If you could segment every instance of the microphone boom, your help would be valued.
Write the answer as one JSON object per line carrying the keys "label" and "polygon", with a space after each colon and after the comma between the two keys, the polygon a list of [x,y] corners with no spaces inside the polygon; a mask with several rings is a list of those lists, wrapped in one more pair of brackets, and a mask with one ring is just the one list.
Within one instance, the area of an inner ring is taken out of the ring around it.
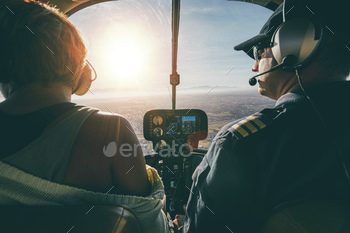
{"label": "microphone boom", "polygon": [[286,67],[291,67],[296,64],[298,59],[295,55],[291,54],[289,54],[283,59],[282,63],[275,66],[269,70],[260,74],[256,75],[249,79],[249,84],[252,86],[256,85],[257,81],[257,79],[256,78],[267,73],[275,71],[278,69]]}

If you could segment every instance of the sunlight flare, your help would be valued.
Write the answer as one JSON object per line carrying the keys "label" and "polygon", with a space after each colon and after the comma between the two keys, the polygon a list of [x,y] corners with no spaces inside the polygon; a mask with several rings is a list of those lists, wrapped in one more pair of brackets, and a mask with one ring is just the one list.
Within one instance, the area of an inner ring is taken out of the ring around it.
{"label": "sunlight flare", "polygon": [[147,61],[146,57],[148,49],[145,42],[140,38],[143,38],[142,31],[131,27],[118,27],[120,28],[109,29],[102,36],[104,43],[100,45],[99,53],[99,57],[104,61],[102,65],[104,70],[107,74],[109,79],[115,83],[130,85],[134,84],[139,81],[142,74],[145,70]]}

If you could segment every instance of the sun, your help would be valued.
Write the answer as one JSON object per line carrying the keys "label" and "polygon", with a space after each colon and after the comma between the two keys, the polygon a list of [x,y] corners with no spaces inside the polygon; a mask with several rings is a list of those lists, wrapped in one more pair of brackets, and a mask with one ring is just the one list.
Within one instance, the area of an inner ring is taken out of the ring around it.
{"label": "sun", "polygon": [[104,73],[113,83],[124,86],[131,86],[137,83],[145,70],[147,61],[146,57],[147,51],[147,46],[145,42],[141,40],[142,36],[142,32],[136,28],[120,27],[113,30],[109,29],[100,36],[102,42],[99,47],[99,59]]}
{"label": "sun", "polygon": [[114,43],[108,47],[108,49],[105,53],[105,58],[111,72],[113,76],[114,75],[121,79],[128,78],[135,78],[138,74],[139,76],[141,71],[144,63],[143,57],[143,53],[142,48],[132,41],[130,42],[119,42]]}

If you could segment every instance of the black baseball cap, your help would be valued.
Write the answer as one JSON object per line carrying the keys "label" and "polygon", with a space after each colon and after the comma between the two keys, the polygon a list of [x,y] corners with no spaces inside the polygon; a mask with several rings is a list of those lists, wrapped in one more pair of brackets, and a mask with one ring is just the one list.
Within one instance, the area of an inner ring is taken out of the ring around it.
{"label": "black baseball cap", "polygon": [[253,46],[257,45],[260,43],[268,43],[271,39],[275,31],[283,22],[283,4],[281,4],[274,12],[267,21],[262,28],[259,33],[259,34],[236,46],[233,48],[238,51],[242,50],[247,53],[250,57],[254,59],[253,50]]}

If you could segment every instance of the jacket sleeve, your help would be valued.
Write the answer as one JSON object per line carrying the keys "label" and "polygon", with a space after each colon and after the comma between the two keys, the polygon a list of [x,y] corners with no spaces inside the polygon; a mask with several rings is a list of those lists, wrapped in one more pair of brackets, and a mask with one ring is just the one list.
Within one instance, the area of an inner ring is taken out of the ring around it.
{"label": "jacket sleeve", "polygon": [[257,177],[257,167],[256,150],[254,146],[254,141],[248,139],[240,140],[235,137],[230,131],[226,130],[227,131],[217,136],[200,165],[196,169],[192,177],[193,181],[190,195],[188,203],[183,232],[187,233],[200,232],[235,232],[239,229],[244,228],[246,217],[254,204],[255,195],[254,191]]}

